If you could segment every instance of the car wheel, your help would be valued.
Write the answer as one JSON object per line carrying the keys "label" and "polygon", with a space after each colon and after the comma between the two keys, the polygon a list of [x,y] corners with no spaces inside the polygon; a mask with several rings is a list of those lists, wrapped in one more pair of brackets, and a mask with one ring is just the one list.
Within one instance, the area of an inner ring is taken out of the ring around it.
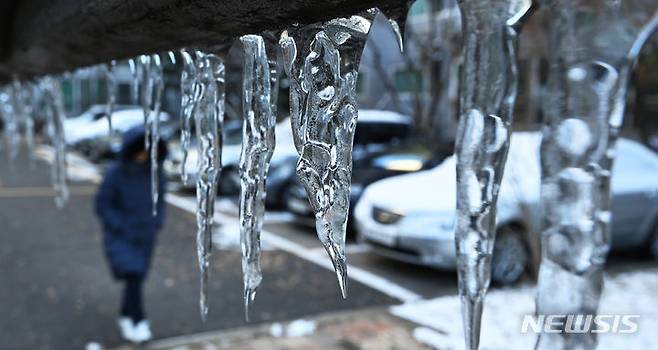
{"label": "car wheel", "polygon": [[502,285],[509,285],[518,281],[524,273],[529,261],[529,252],[524,240],[523,235],[519,228],[511,227],[504,227],[499,230],[494,248],[492,263],[492,280],[495,284]]}

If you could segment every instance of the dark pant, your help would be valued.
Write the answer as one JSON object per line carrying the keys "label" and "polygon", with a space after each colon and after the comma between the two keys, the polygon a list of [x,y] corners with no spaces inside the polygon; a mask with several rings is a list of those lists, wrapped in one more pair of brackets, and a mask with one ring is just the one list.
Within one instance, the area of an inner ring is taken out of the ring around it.
{"label": "dark pant", "polygon": [[142,304],[142,294],[143,276],[134,274],[129,274],[124,277],[125,285],[121,309],[121,314],[122,316],[131,318],[135,324],[145,319]]}

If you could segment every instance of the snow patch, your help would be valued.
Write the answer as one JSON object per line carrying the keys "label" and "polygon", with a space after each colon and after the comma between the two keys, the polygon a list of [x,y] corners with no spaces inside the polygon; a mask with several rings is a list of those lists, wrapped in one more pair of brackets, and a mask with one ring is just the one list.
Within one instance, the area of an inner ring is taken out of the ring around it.
{"label": "snow patch", "polygon": [[[613,350],[636,349],[658,349],[658,339],[654,333],[658,326],[658,300],[655,296],[655,292],[658,288],[658,268],[651,268],[646,270],[630,272],[614,276],[606,276],[605,284],[599,314],[625,314],[640,315],[638,322],[638,332],[634,334],[600,334],[598,349]],[[523,317],[527,314],[534,315],[535,309],[535,289],[527,286],[516,289],[505,289],[490,291],[485,302],[482,327],[481,350],[502,350],[533,349],[536,338],[536,334],[524,334],[520,332]],[[407,303],[389,308],[392,314],[420,325],[421,329],[413,330],[416,339],[431,346],[436,346],[442,350],[456,350],[464,348],[462,325],[460,314],[461,303],[458,296],[448,296],[433,299]]]}

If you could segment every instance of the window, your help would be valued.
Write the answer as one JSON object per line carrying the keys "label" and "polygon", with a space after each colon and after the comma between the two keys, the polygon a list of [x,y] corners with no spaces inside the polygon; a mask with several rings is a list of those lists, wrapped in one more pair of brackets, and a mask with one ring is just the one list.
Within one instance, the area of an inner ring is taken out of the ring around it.
{"label": "window", "polygon": [[400,92],[409,92],[416,93],[422,91],[423,82],[422,80],[423,76],[418,71],[412,70],[403,70],[395,73],[395,85],[396,89]]}

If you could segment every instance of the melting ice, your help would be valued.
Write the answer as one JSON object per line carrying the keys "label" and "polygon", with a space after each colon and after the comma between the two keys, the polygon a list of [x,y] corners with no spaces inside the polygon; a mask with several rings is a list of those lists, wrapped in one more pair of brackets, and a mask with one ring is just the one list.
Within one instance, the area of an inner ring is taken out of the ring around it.
{"label": "melting ice", "polygon": [[344,18],[338,18],[324,23],[292,28],[282,34],[279,42],[284,69],[290,80],[291,121],[295,146],[300,156],[297,166],[297,176],[304,187],[315,215],[317,234],[333,263],[343,297],[347,296],[347,266],[344,251],[352,166],[352,146],[357,117],[356,81],[359,62],[372,21],[377,11],[366,11],[360,15]]}
{"label": "melting ice", "polygon": [[275,138],[276,110],[278,83],[275,59],[269,61],[263,36],[255,35],[247,35],[240,38],[244,49],[243,96],[243,141],[240,163],[241,193],[240,192],[239,210],[244,288],[245,315],[248,321],[248,311],[250,303],[254,300],[256,291],[262,280],[260,261],[261,248],[260,237],[265,211],[265,201],[266,191],[265,184],[270,162],[275,146]]}
{"label": "melting ice", "polygon": [[[610,180],[615,145],[623,119],[629,75],[640,48],[658,24],[658,3],[654,1],[625,1],[623,5],[611,1],[557,0],[550,8],[550,66],[545,113],[547,117],[541,151],[542,173],[542,202],[544,215],[542,237],[542,260],[538,279],[537,314],[584,315],[596,315],[603,286],[603,269],[610,246]],[[537,349],[565,350],[570,349],[595,349],[597,335],[589,332],[574,334],[560,333],[541,333],[536,344]],[[574,329],[588,329],[582,324],[573,324]]]}
{"label": "melting ice", "polygon": [[54,149],[54,160],[51,167],[51,175],[53,187],[56,193],[55,202],[60,209],[68,201],[69,193],[66,178],[66,144],[64,135],[63,122],[65,118],[61,88],[61,84],[58,79],[51,77],[44,77],[40,83],[44,92],[45,98],[48,134]]}
{"label": "melting ice", "polygon": [[183,49],[180,52],[182,57],[183,69],[182,69],[180,85],[181,89],[181,117],[180,121],[181,127],[181,133],[180,138],[183,155],[181,163],[181,178],[184,184],[188,185],[190,181],[187,165],[188,152],[191,146],[192,130],[192,121],[195,105],[199,98],[197,95],[200,89],[197,80],[197,75],[196,64],[192,55],[187,50]]}
{"label": "melting ice", "polygon": [[107,97],[106,110],[105,112],[108,123],[109,137],[112,139],[113,135],[112,116],[116,102],[117,95],[118,91],[118,86],[117,81],[115,75],[116,61],[112,60],[111,63],[103,65],[103,70],[105,75],[106,83]]}
{"label": "melting ice", "polygon": [[196,63],[196,71],[199,91],[196,95],[194,113],[199,159],[199,164],[197,183],[197,249],[200,272],[200,305],[202,319],[206,319],[208,311],[207,300],[207,286],[212,243],[211,241],[217,182],[221,169],[221,155],[225,89],[225,67],[222,59],[215,55],[197,52]]}
{"label": "melting ice", "polygon": [[495,237],[496,202],[507,154],[513,106],[516,94],[516,47],[517,35],[515,28],[517,21],[531,8],[531,0],[459,0],[458,4],[462,13],[464,46],[463,50],[464,64],[460,88],[461,108],[456,147],[457,163],[457,221],[455,234],[460,295],[462,299],[462,309],[466,349],[473,350],[479,347],[480,328],[483,303],[490,282],[492,253]]}

